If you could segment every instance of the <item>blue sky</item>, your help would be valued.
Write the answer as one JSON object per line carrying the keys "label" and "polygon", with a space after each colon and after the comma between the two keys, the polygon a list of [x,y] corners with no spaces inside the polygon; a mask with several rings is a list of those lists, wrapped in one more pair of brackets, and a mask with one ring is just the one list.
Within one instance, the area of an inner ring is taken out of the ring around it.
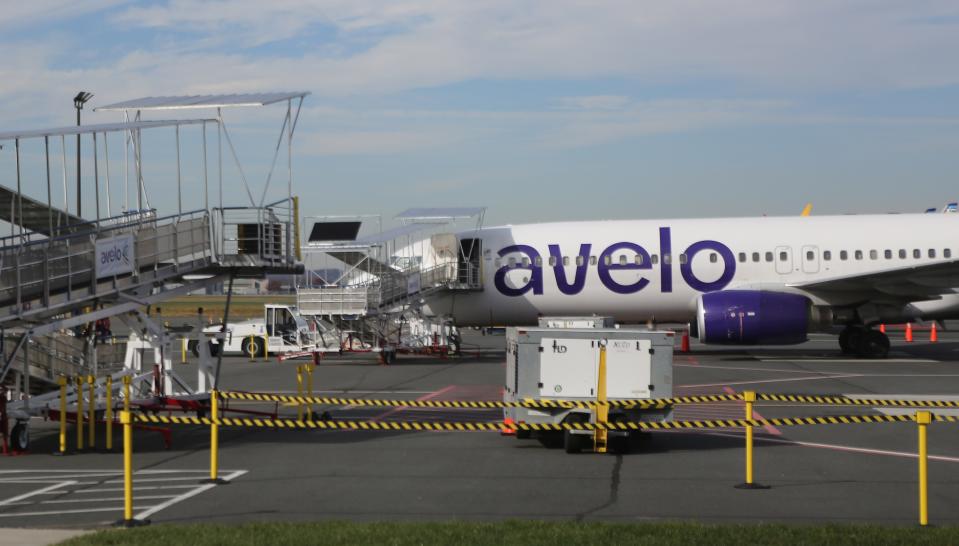
{"label": "blue sky", "polygon": [[[71,97],[81,88],[95,92],[94,105],[148,95],[309,89],[295,144],[296,189],[308,214],[394,213],[411,206],[486,205],[490,224],[569,219],[795,214],[810,200],[816,213],[918,211],[955,199],[959,154],[959,6],[953,1],[589,1],[519,1],[239,0],[142,2],[44,0],[7,7],[0,13],[0,116],[4,130],[72,123]],[[282,111],[231,114],[239,145],[251,153],[249,173],[255,186],[261,186]],[[116,121],[115,115],[86,113],[88,121]],[[155,205],[170,206],[169,192],[156,191]],[[169,155],[159,155],[156,169],[169,173]],[[0,153],[0,176],[8,178],[9,158]]]}

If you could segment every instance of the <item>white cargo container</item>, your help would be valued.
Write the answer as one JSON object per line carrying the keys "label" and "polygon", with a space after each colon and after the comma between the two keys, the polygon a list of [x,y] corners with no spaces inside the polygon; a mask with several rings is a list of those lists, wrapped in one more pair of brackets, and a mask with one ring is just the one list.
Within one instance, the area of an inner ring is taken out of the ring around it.
{"label": "white cargo container", "polygon": [[[672,397],[672,380],[673,332],[606,328],[570,329],[538,328],[508,328],[507,335],[505,401],[512,402],[530,399],[593,401],[597,400],[600,346],[606,345],[607,395],[608,400],[633,400],[666,399]],[[504,416],[517,422],[538,423],[595,422],[593,412],[588,408],[561,409],[507,408]],[[536,437],[545,445],[552,447],[562,445],[571,453],[589,446],[593,436],[591,431],[539,432]],[[610,408],[610,421],[661,421],[671,418],[672,407],[636,409]],[[627,451],[630,445],[629,432],[610,431],[609,448],[618,451]],[[518,430],[517,438],[526,438],[532,435]]]}

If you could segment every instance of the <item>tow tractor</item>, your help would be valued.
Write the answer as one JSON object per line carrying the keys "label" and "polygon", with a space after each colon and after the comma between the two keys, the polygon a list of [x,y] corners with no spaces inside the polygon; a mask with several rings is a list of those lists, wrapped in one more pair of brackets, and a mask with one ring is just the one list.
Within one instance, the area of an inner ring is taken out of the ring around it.
{"label": "tow tractor", "polygon": [[[222,331],[223,324],[208,326],[203,331],[209,341],[212,356],[217,355],[222,349],[224,354],[242,354],[248,357],[270,354],[323,350],[318,347],[316,331],[311,329],[308,321],[300,314],[295,306],[276,304],[264,304],[264,317],[236,323],[227,323],[222,347],[214,336]],[[198,355],[198,341],[190,341],[190,348],[194,355]]]}

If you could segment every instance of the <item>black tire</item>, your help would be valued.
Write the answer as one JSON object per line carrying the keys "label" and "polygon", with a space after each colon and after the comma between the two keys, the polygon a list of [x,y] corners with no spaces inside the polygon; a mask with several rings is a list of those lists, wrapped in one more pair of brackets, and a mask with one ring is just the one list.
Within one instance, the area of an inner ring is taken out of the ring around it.
{"label": "black tire", "polygon": [[14,452],[26,452],[29,448],[30,443],[29,430],[26,423],[19,422],[14,425],[11,431],[10,438],[10,446]]}
{"label": "black tire", "polygon": [[839,335],[838,340],[842,354],[851,354],[855,352],[853,347],[849,344],[850,333],[850,329],[846,327]]}
{"label": "black tire", "polygon": [[[628,454],[631,449],[632,432],[627,431],[626,434],[612,436],[608,436],[607,448],[610,453],[619,454]],[[614,423],[627,421],[627,415],[620,413],[610,416],[610,422]]]}
{"label": "black tire", "polygon": [[858,354],[864,358],[883,359],[887,357],[890,349],[890,343],[888,338],[884,333],[874,330],[870,330],[863,333],[859,340],[858,349]]}
{"label": "black tire", "polygon": [[211,356],[218,356],[220,353],[220,345],[212,342],[212,341],[209,342],[209,351]]}
{"label": "black tire", "polygon": [[[263,338],[259,337],[248,338],[250,337],[244,339],[241,346],[243,355],[249,358],[255,358],[263,354],[264,345],[263,344]],[[213,353],[212,346],[211,348],[211,356]]]}

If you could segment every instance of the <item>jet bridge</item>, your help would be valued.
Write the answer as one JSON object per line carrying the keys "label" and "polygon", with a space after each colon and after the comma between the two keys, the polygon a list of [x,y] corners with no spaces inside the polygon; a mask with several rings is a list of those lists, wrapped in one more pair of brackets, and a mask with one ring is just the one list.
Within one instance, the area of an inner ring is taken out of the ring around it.
{"label": "jet bridge", "polygon": [[[303,250],[307,257],[308,282],[297,290],[297,308],[302,315],[313,318],[323,350],[346,350],[381,351],[389,355],[398,351],[444,347],[445,351],[454,345],[455,332],[447,317],[428,316],[423,310],[424,304],[437,295],[454,291],[481,291],[481,250],[477,239],[458,239],[453,230],[463,221],[472,222],[474,230],[481,227],[486,208],[409,209],[395,217],[400,226],[355,238],[363,221],[344,222],[344,217],[315,217],[310,239]],[[324,276],[317,278],[314,256],[322,256]]]}
{"label": "jet bridge", "polygon": [[[300,273],[298,203],[293,194],[292,138],[306,92],[254,94],[143,98],[96,108],[97,112],[120,112],[122,122],[36,130],[0,132],[0,177],[0,219],[9,225],[10,234],[0,238],[0,330],[5,341],[0,362],[0,386],[10,385],[27,397],[54,388],[57,376],[97,371],[97,353],[92,336],[78,337],[80,329],[91,332],[91,322],[134,312],[148,322],[139,309],[187,293],[244,276]],[[225,124],[224,109],[285,104],[286,109],[278,140],[268,148],[274,159],[261,189],[252,187]],[[175,335],[151,323],[137,343],[162,348],[168,361]],[[68,138],[88,139],[86,169],[68,174]],[[75,176],[87,202],[93,201],[94,218],[82,217],[70,209],[69,194]],[[56,336],[74,339],[82,346],[67,359],[56,358]],[[146,120],[144,115],[160,111],[175,118],[198,109],[213,111],[214,116],[182,119]],[[218,374],[207,351],[198,385],[214,385]],[[285,143],[285,184],[273,179]],[[165,140],[171,145],[145,153],[144,137],[153,143]],[[224,169],[224,149],[232,159],[233,169]],[[184,386],[164,394],[195,394]],[[185,149],[194,160],[192,166],[183,160]],[[162,158],[152,171],[150,158]],[[164,374],[173,370],[164,362]],[[203,336],[198,325],[194,337]],[[110,357],[111,365],[123,359]]]}

